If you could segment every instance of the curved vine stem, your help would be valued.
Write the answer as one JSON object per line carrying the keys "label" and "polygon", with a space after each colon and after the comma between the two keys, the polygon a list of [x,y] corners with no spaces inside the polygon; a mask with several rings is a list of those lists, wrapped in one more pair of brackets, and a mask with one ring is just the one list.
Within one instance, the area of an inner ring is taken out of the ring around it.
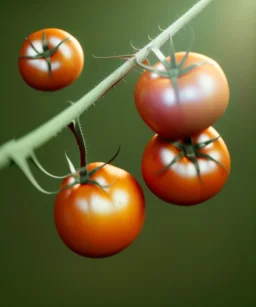
{"label": "curved vine stem", "polygon": [[[22,155],[22,159],[26,159],[30,157],[36,149],[48,141],[55,136],[72,122],[76,118],[77,118],[114,85],[119,79],[123,77],[136,66],[136,60],[139,62],[143,62],[150,54],[152,48],[160,48],[169,38],[175,34],[201,12],[201,11],[214,0],[199,0],[196,4],[167,28],[151,41],[143,48],[138,51],[134,56],[116,70],[89,92],[86,94],[75,103],[48,121],[46,123],[17,140],[13,139],[0,146],[0,169],[8,165],[13,161],[19,161]],[[22,154],[20,157],[20,151]]]}

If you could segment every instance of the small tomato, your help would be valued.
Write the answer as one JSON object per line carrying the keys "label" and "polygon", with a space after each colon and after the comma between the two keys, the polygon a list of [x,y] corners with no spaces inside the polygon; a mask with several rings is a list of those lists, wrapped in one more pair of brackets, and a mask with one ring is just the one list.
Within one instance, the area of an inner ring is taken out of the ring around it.
{"label": "small tomato", "polygon": [[20,74],[24,81],[30,86],[35,89],[43,91],[53,91],[61,89],[73,83],[80,75],[83,69],[84,63],[84,55],[83,50],[79,42],[70,34],[60,29],[52,28],[37,31],[28,36],[23,43],[20,50],[20,56],[18,62],[18,66]]}
{"label": "small tomato", "polygon": [[176,63],[174,64],[170,61],[170,57],[167,57],[167,62],[171,64],[168,70],[161,61],[156,63],[153,67],[159,74],[153,71],[145,71],[137,81],[134,95],[136,107],[141,117],[148,126],[156,133],[162,137],[171,140],[176,140],[180,138],[185,138],[211,126],[223,115],[227,107],[229,99],[229,86],[225,75],[218,63],[204,55],[190,52],[184,63],[182,63],[186,52],[180,52],[175,54]]}
{"label": "small tomato", "polygon": [[159,198],[169,203],[180,205],[194,205],[205,201],[211,198],[219,192],[226,182],[230,172],[230,156],[227,147],[214,128],[211,127],[192,136],[190,144],[183,140],[171,142],[161,139],[158,135],[154,135],[145,148],[142,159],[142,174],[145,182],[149,189]]}
{"label": "small tomato", "polygon": [[[84,184],[77,184],[72,187],[62,190],[56,197],[54,213],[54,218],[57,230],[62,240],[71,250],[80,255],[92,258],[107,257],[118,253],[129,246],[137,237],[141,231],[144,223],[145,211],[145,203],[143,191],[134,177],[124,170],[109,164],[107,164],[90,176],[90,181],[98,182],[95,184],[88,183]],[[97,162],[88,164],[88,172],[89,172],[99,167],[104,163]],[[74,182],[74,177],[69,177],[63,181],[61,188]]]}

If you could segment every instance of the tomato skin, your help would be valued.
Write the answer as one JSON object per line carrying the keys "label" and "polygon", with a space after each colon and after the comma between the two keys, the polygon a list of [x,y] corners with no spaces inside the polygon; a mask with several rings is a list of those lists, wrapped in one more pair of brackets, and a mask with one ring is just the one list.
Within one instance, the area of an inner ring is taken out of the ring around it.
{"label": "tomato skin", "polygon": [[[145,71],[137,81],[134,96],[136,108],[141,117],[148,126],[156,133],[162,137],[171,140],[176,140],[180,138],[185,138],[211,126],[223,115],[227,107],[229,99],[229,86],[225,75],[220,66],[213,60],[203,55],[190,52],[183,68],[196,63],[207,61],[210,62],[198,67],[183,75],[178,78],[178,85],[180,100],[178,104],[171,79],[157,76],[154,72]],[[175,54],[176,62],[180,63],[186,52],[180,52]],[[163,65],[159,62],[152,67],[160,70],[164,70]],[[166,58],[170,63],[170,56]]]}
{"label": "tomato skin", "polygon": [[[145,148],[142,159],[142,174],[145,182],[149,189],[160,199],[172,204],[188,206],[201,203],[211,198],[219,192],[227,181],[230,171],[230,156],[227,147],[221,138],[199,151],[200,152],[212,156],[225,166],[226,171],[218,164],[214,162],[200,158],[196,158],[200,166],[202,183],[197,175],[194,164],[186,157],[182,158],[166,171],[161,174],[155,174],[169,164],[174,157],[178,155],[180,151],[173,144],[162,139],[158,135],[154,135]],[[202,139],[206,140],[218,137],[217,131],[211,127],[191,137],[195,143]]]}
{"label": "tomato skin", "polygon": [[[74,252],[82,256],[93,258],[101,258],[111,256],[118,253],[129,246],[138,236],[143,227],[145,216],[145,201],[143,191],[134,177],[127,172],[112,165],[107,164],[100,170],[92,175],[90,179],[95,180],[104,185],[111,185],[110,187],[103,190],[99,186],[88,184],[82,185],[78,184],[71,188],[61,191],[56,198],[54,212],[54,219],[57,230],[63,242]],[[99,161],[88,165],[89,171],[103,164]],[[74,179],[70,177],[62,182],[62,187],[71,183]]]}
{"label": "tomato skin", "polygon": [[[52,49],[58,45],[63,39],[70,38],[61,44],[56,51],[50,58],[52,67],[52,71],[50,76],[46,60],[45,58],[35,59],[19,58],[18,63],[19,72],[24,81],[32,88],[43,91],[53,91],[61,89],[73,83],[77,79],[79,78],[84,66],[84,54],[81,46],[77,39],[67,32],[63,30],[55,28],[49,28],[37,31],[28,36],[28,38],[37,50],[39,52],[43,52],[42,43],[43,31],[44,31],[49,49]],[[20,57],[27,56],[36,55],[36,53],[30,45],[27,39],[22,44],[19,54]]]}

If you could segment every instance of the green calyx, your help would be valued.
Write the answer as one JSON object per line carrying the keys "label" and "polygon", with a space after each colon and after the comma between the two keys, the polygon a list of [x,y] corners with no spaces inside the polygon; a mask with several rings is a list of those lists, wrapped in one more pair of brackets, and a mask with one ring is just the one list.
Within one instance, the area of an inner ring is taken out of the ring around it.
{"label": "green calyx", "polygon": [[56,53],[56,52],[60,46],[61,45],[65,42],[71,38],[66,38],[64,39],[60,42],[53,48],[51,49],[49,48],[46,36],[44,30],[42,30],[42,42],[43,52],[40,53],[35,47],[29,39],[30,38],[26,38],[28,41],[31,47],[36,53],[35,55],[31,56],[20,56],[19,59],[45,59],[47,63],[49,75],[51,75],[52,69],[51,60],[51,56]]}
{"label": "green calyx", "polygon": [[175,94],[177,99],[177,103],[181,102],[180,101],[178,85],[178,78],[183,75],[187,73],[188,73],[196,68],[201,66],[207,63],[206,61],[192,64],[184,68],[184,65],[189,55],[190,49],[191,51],[191,45],[190,47],[188,51],[187,51],[179,64],[177,63],[175,55],[175,50],[174,45],[171,36],[169,41],[170,51],[170,62],[168,61],[166,57],[160,50],[160,49],[153,47],[150,48],[151,50],[162,64],[164,66],[165,70],[160,70],[148,65],[141,63],[136,60],[137,65],[143,69],[147,71],[150,71],[156,74],[160,77],[167,78],[171,79],[171,80],[173,84]]}
{"label": "green calyx", "polygon": [[105,186],[98,183],[98,182],[89,178],[96,173],[101,169],[108,164],[109,164],[114,161],[114,160],[118,155],[120,151],[120,146],[119,146],[117,151],[115,154],[111,159],[100,166],[95,168],[89,172],[88,171],[87,166],[86,164],[83,168],[82,166],[78,171],[75,171],[73,166],[70,160],[67,158],[71,171],[71,174],[68,176],[74,176],[72,177],[76,180],[74,182],[69,185],[66,186],[59,190],[61,191],[74,186],[78,184],[84,185],[88,184],[95,185],[101,188],[102,189],[112,187],[113,183]]}
{"label": "green calyx", "polygon": [[200,152],[200,149],[204,148],[210,144],[215,142],[216,141],[221,137],[219,135],[218,137],[202,142],[193,145],[192,138],[186,138],[183,142],[177,141],[171,142],[171,144],[177,148],[180,152],[176,157],[174,157],[172,161],[162,169],[159,171],[155,173],[157,174],[161,174],[168,170],[168,169],[180,160],[181,158],[186,157],[194,164],[197,174],[201,182],[202,182],[202,178],[201,176],[200,169],[198,161],[198,158],[202,158],[206,160],[212,161],[219,165],[227,172],[227,171],[224,165],[220,162],[209,155],[204,153]]}

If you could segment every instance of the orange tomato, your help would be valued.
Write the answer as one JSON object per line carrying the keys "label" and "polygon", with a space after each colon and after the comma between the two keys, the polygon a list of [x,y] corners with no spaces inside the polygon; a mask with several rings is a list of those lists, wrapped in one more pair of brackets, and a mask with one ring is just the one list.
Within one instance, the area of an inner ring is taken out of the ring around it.
{"label": "orange tomato", "polygon": [[84,55],[83,50],[79,42],[69,33],[60,29],[52,28],[37,31],[28,36],[23,43],[20,50],[20,57],[18,63],[19,72],[24,81],[30,86],[35,89],[45,91],[52,91],[61,89],[73,83],[80,75],[83,69],[84,63]]}
{"label": "orange tomato", "polygon": [[[161,139],[158,135],[154,135],[147,145],[143,154],[142,161],[142,174],[145,182],[149,189],[159,198],[169,203],[180,205],[194,205],[206,201],[218,193],[222,188],[226,182],[230,172],[230,157],[229,152],[222,138],[218,138],[217,140],[206,146],[198,149],[194,147],[201,143],[219,136],[216,130],[211,127],[192,136],[193,147],[188,145],[184,151],[177,148],[174,143]],[[176,156],[184,154],[179,160],[162,172],[159,172],[169,165]],[[200,176],[198,175],[194,158],[197,161],[200,172]],[[180,144],[184,144],[183,140],[180,140]],[[207,159],[204,155],[208,155],[210,158]],[[210,159],[215,159],[218,163]]]}
{"label": "orange tomato", "polygon": [[[93,258],[106,257],[116,254],[126,248],[137,238],[143,227],[145,214],[145,203],[143,191],[134,177],[124,170],[109,164],[107,164],[91,176],[90,179],[95,181],[103,187],[93,184],[79,184],[61,191],[56,197],[54,213],[54,217],[57,230],[62,240],[71,250],[80,255]],[[88,164],[88,172],[104,164],[99,162]],[[74,178],[70,177],[63,180],[62,187],[74,182]]]}

